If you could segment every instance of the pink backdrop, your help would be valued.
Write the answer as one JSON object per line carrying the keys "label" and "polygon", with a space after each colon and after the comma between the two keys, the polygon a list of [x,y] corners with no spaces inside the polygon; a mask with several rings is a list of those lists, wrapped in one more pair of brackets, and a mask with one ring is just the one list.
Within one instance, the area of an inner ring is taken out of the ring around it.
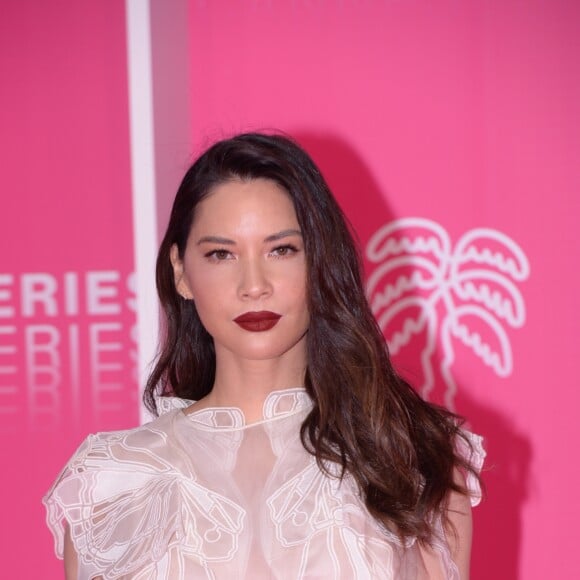
{"label": "pink backdrop", "polygon": [[[296,136],[317,160],[355,226],[366,254],[369,293],[403,372],[435,400],[447,400],[488,440],[487,501],[475,511],[474,580],[574,578],[575,527],[580,511],[575,497],[580,478],[572,447],[580,435],[576,414],[580,401],[572,379],[579,354],[575,334],[580,286],[574,269],[580,259],[578,161],[580,154],[580,76],[577,65],[580,10],[574,2],[558,1],[341,1],[243,2],[190,0],[179,4],[189,14],[176,39],[168,25],[154,40],[154,57],[187,34],[188,57],[167,68],[158,57],[156,98],[166,98],[172,86],[181,90],[173,115],[191,123],[185,137],[182,125],[156,143],[157,162],[174,152],[173,165],[183,170],[190,155],[216,138],[246,129],[280,128]],[[120,2],[62,2],[58,11],[16,3],[0,20],[3,107],[0,113],[3,161],[2,263],[0,270],[0,365],[2,369],[0,397],[5,432],[1,453],[16,470],[2,485],[10,504],[2,525],[10,570],[25,565],[28,578],[41,569],[46,577],[59,578],[39,500],[63,462],[87,432],[137,423],[136,391],[130,364],[133,290],[126,286],[132,268],[124,17]],[[31,372],[27,333],[43,341],[31,349],[38,367],[61,359],[61,382],[47,390],[42,405],[57,403],[57,410],[39,416],[33,380],[50,382],[53,375]],[[121,365],[95,376],[90,334],[123,347],[97,350],[101,361]],[[163,223],[172,189],[159,187],[159,213]],[[100,388],[107,383],[123,383],[123,389]],[[78,344],[78,358],[71,357],[70,344]],[[40,555],[30,563],[30,544]]]}
{"label": "pink backdrop", "polygon": [[132,236],[130,166],[124,6],[116,0],[62,0],[58,3],[26,0],[22,2],[2,2],[0,10],[0,142],[2,210],[0,214],[0,451],[2,459],[1,487],[4,504],[0,525],[2,542],[2,578],[62,578],[62,564],[54,560],[52,540],[44,524],[45,515],[40,500],[70,455],[89,432],[133,426],[139,421],[138,390],[134,375],[136,346],[131,337],[135,320]]}

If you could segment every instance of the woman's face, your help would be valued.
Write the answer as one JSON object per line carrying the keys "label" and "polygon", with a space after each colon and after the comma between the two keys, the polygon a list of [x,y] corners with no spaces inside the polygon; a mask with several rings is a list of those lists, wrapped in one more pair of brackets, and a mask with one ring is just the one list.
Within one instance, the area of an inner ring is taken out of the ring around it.
{"label": "woman's face", "polygon": [[202,323],[214,340],[218,362],[223,352],[245,359],[262,360],[300,354],[305,358],[305,336],[309,323],[306,294],[306,263],[303,240],[292,201],[287,193],[273,181],[266,179],[256,179],[249,181],[234,180],[222,183],[198,204],[183,259],[179,259],[177,248],[173,246],[171,255],[177,289],[184,298],[193,299]]}

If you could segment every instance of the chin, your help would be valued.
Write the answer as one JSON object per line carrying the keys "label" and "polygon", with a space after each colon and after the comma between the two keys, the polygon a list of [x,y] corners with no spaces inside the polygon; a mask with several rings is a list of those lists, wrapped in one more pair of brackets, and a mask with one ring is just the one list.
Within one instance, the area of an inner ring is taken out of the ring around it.
{"label": "chin", "polygon": [[232,348],[226,348],[235,356],[242,359],[249,360],[262,361],[279,359],[285,356],[294,356],[303,349],[305,353],[305,333],[294,341],[285,341],[282,345],[271,337],[267,337],[265,332],[264,335],[257,337],[260,340],[253,340],[254,337],[250,336],[246,338],[243,348],[239,348],[239,343]]}

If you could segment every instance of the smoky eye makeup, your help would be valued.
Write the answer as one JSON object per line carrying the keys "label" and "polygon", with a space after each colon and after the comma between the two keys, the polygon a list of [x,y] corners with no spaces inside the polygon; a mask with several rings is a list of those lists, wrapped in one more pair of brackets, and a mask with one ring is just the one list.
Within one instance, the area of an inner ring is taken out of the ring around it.
{"label": "smoky eye makeup", "polygon": [[268,252],[278,258],[282,258],[290,256],[295,254],[299,252],[300,248],[296,245],[291,243],[282,244],[277,245]]}
{"label": "smoky eye makeup", "polygon": [[215,248],[208,251],[204,252],[204,257],[212,261],[222,261],[226,260],[230,258],[232,254],[229,249],[221,248]]}
{"label": "smoky eye makeup", "polygon": [[[267,255],[280,259],[289,257],[303,251],[302,235],[300,231],[295,229],[286,229],[268,236],[264,240],[264,244],[270,246],[267,250]],[[197,242],[198,247],[206,246],[208,248],[202,250],[203,257],[210,261],[217,262],[225,261],[233,257],[233,248],[237,246],[236,241],[225,237],[214,235],[208,235],[200,238]]]}

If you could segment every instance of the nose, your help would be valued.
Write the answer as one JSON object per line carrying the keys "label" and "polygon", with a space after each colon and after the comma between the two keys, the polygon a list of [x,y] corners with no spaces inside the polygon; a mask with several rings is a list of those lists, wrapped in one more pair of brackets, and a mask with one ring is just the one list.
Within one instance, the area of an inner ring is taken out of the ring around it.
{"label": "nose", "polygon": [[267,265],[262,263],[261,259],[248,259],[242,263],[241,270],[241,274],[239,288],[239,296],[243,299],[250,299],[254,300],[269,296],[272,292],[272,286],[267,269]]}

